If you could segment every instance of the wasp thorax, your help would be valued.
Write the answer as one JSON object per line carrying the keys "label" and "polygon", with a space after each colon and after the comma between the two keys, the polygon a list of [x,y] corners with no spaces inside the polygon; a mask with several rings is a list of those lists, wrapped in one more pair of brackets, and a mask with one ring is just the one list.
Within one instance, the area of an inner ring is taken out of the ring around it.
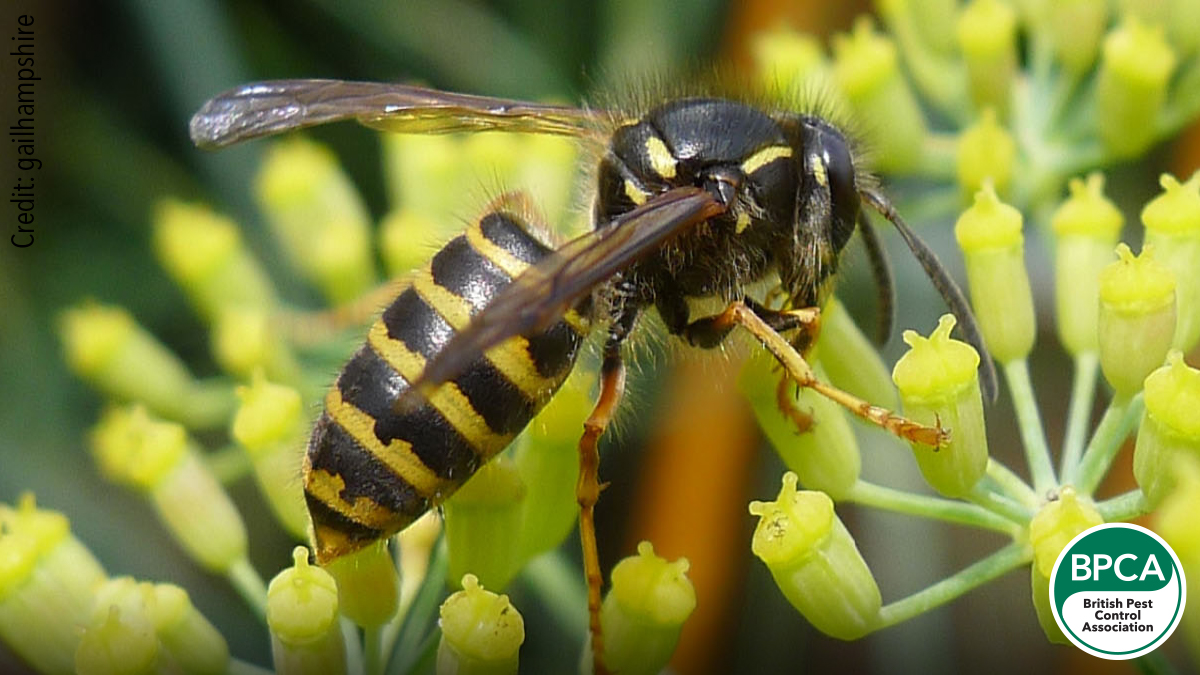
{"label": "wasp thorax", "polygon": [[740,233],[756,222],[791,225],[797,192],[797,174],[792,143],[778,121],[762,111],[738,102],[717,99],[693,98],[673,101],[655,108],[643,118],[617,128],[600,168],[597,220],[600,227],[663,192],[678,186],[703,187],[730,211],[721,219]]}

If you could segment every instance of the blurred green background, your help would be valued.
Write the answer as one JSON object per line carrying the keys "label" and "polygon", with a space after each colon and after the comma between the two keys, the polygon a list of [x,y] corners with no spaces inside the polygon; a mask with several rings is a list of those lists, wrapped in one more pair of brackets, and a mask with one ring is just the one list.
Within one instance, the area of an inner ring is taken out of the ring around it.
{"label": "blurred green background", "polygon": [[[860,3],[697,0],[500,0],[399,0],[395,2],[151,0],[84,2],[15,0],[0,15],[9,33],[21,13],[35,16],[37,65],[37,155],[45,165],[36,177],[36,243],[29,248],[0,247],[0,502],[13,503],[22,491],[33,490],[42,506],[67,513],[75,531],[112,573],[179,583],[228,639],[234,656],[262,664],[270,662],[267,633],[224,582],[208,576],[183,556],[139,497],[100,480],[84,440],[103,402],[66,371],[54,331],[56,313],[86,297],[122,305],[202,376],[215,374],[205,328],[151,257],[149,222],[154,201],[168,195],[206,202],[238,219],[248,242],[293,300],[310,298],[281,263],[252,204],[249,187],[262,144],[213,153],[197,152],[186,138],[187,118],[206,98],[235,84],[258,79],[294,77],[414,81],[440,88],[513,97],[573,101],[622,77],[711,61],[745,62],[747,35],[780,22],[824,34],[847,28]],[[781,465],[760,446],[742,408],[734,413],[752,451],[736,451],[744,484],[732,485],[726,510],[741,529],[727,547],[732,562],[721,568],[720,618],[680,665],[685,672],[840,670],[894,671],[898,664],[931,672],[1040,672],[1080,665],[1074,650],[1048,647],[1030,611],[1027,575],[1016,573],[958,603],[857,643],[836,643],[815,634],[774,589],[765,570],[749,556],[745,499],[775,494]],[[850,530],[880,533],[884,543],[859,538],[888,598],[915,590],[994,547],[996,542],[952,539],[946,529],[850,511]],[[653,471],[670,478],[675,468],[639,467],[638,453],[606,451],[604,477],[615,482],[601,502],[602,552],[608,562],[629,552],[640,530],[625,519]],[[314,130],[313,136],[333,146],[377,217],[385,210],[377,136],[351,124]],[[267,579],[289,561],[290,544],[273,523],[249,480],[231,487],[249,522],[252,560]],[[929,330],[943,309],[914,265],[899,255],[901,326]],[[1066,397],[1066,356],[1041,349],[1034,355],[1035,377],[1049,417],[1060,420]],[[576,650],[577,644],[556,645],[533,629],[523,659],[530,672]],[[848,273],[849,302],[871,330],[869,277],[861,256]],[[1003,406],[988,418],[999,452],[1016,451]],[[660,436],[645,414],[633,418],[621,438],[628,445]],[[1035,250],[1031,264],[1042,308],[1048,307],[1049,272]],[[5,61],[0,106],[7,127],[16,91]],[[1134,167],[1133,201],[1138,204],[1156,187],[1144,168]],[[926,229],[936,248],[950,252],[949,230]],[[0,672],[19,672],[20,665],[0,647]],[[13,160],[0,159],[4,184],[14,184]],[[523,606],[515,590],[528,626],[538,626],[538,608]],[[704,451],[729,452],[726,448],[692,449],[694,461],[703,466]],[[701,471],[697,480],[721,480],[721,474]],[[654,397],[658,389],[649,377],[643,396]],[[893,337],[886,354],[893,359],[900,343]],[[731,399],[704,405],[741,405]],[[659,548],[671,557],[690,553]],[[876,466],[867,475],[894,471]]]}

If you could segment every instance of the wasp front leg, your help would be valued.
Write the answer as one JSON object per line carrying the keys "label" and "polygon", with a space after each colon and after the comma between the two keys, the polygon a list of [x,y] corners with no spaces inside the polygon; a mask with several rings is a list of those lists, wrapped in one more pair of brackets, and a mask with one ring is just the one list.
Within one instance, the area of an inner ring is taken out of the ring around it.
{"label": "wasp front leg", "polygon": [[791,378],[801,386],[812,389],[849,410],[860,417],[881,427],[897,436],[910,441],[936,447],[946,444],[949,439],[949,432],[939,426],[932,427],[920,424],[830,385],[818,379],[810,366],[800,353],[751,308],[742,302],[733,302],[720,314],[707,318],[717,325],[741,325],[757,338],[777,359]]}

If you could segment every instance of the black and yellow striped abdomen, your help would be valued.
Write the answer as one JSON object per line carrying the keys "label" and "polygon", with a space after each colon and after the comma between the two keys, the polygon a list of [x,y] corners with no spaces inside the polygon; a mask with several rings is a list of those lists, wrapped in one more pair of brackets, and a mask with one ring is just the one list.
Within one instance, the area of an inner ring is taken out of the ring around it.
{"label": "black and yellow striped abdomen", "polygon": [[409,276],[400,293],[370,329],[366,344],[352,357],[325,398],[325,409],[315,427],[305,460],[305,495],[313,525],[318,561],[325,562],[401,530],[434,505],[441,503],[470,477],[480,465],[505,448],[547,402],[569,374],[587,327],[587,320],[573,311],[541,334],[510,339],[480,356],[464,371],[413,406],[398,413],[394,403],[420,375],[426,362],[445,348],[450,339],[523,270],[552,252],[531,234],[521,218],[501,209],[489,211],[463,234],[448,242],[425,268]]}

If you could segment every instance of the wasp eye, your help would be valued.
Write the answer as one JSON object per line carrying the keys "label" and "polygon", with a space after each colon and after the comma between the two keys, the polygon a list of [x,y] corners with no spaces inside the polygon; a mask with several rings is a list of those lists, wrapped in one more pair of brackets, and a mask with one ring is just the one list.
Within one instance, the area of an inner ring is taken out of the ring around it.
{"label": "wasp eye", "polygon": [[832,215],[831,234],[835,249],[841,249],[853,232],[860,208],[860,202],[855,179],[855,169],[850,150],[845,138],[839,131],[828,127],[817,127],[817,144],[818,154],[823,163],[830,190]]}

